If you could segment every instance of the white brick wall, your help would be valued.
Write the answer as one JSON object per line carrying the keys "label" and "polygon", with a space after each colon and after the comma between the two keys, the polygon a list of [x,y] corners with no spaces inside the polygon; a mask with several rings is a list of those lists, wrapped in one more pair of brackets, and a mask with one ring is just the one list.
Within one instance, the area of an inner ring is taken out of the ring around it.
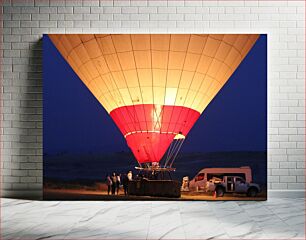
{"label": "white brick wall", "polygon": [[304,19],[305,11],[304,1],[199,1],[195,0],[187,1],[126,0],[122,1],[94,0],[81,1],[77,0],[3,0],[3,42],[1,51],[3,55],[2,106],[1,114],[2,146],[1,160],[2,196],[16,196],[20,189],[22,194],[41,195],[42,183],[42,45],[41,38],[43,33],[128,33],[150,32],[155,33],[180,33],[184,32],[195,33],[268,33],[269,63],[268,95],[269,141],[268,158],[269,189],[276,190],[302,190],[305,186],[305,83],[305,23]]}

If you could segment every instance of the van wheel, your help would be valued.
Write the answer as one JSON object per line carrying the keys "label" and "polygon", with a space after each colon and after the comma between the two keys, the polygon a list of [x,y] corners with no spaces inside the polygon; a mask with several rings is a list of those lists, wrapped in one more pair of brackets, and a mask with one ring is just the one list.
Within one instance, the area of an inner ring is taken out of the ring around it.
{"label": "van wheel", "polygon": [[216,189],[216,193],[217,197],[223,197],[224,196],[224,192],[225,192],[223,188],[221,187],[217,187]]}
{"label": "van wheel", "polygon": [[247,193],[247,196],[252,197],[256,197],[258,192],[259,191],[255,188],[253,187],[249,189]]}

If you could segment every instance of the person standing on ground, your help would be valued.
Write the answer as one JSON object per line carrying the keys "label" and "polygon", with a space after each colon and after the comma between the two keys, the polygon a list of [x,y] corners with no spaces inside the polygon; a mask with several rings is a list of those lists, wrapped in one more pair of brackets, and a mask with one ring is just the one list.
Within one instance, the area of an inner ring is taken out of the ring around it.
{"label": "person standing on ground", "polygon": [[130,182],[132,179],[132,171],[129,171],[127,175],[127,176]]}
{"label": "person standing on ground", "polygon": [[116,188],[117,192],[117,195],[119,195],[120,186],[121,182],[121,178],[119,173],[117,176],[117,180],[116,184],[117,184]]}
{"label": "person standing on ground", "polygon": [[129,180],[127,174],[124,174],[122,181],[123,185],[124,193],[125,197],[128,193],[128,184]]}
{"label": "person standing on ground", "polygon": [[115,172],[114,171],[111,177],[112,183],[112,189],[111,187],[112,191],[112,195],[114,195],[116,191],[117,183],[117,177]]}
{"label": "person standing on ground", "polygon": [[108,173],[106,180],[107,185],[108,189],[108,195],[109,195],[111,190],[112,182],[110,175]]}

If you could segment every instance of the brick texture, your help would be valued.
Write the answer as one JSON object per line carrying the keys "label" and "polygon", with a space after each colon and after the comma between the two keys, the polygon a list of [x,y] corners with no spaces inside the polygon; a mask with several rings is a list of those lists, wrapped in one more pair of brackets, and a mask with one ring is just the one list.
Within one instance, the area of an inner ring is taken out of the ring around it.
{"label": "brick texture", "polygon": [[186,1],[126,0],[122,1],[114,0],[66,0],[2,0],[3,31],[1,53],[3,57],[2,64],[1,155],[2,196],[15,196],[17,192],[28,193],[39,197],[42,192],[42,121],[42,33],[48,33],[185,33],[268,33],[268,176],[268,188],[275,190],[301,190],[305,188],[305,71],[305,10],[304,1]]}

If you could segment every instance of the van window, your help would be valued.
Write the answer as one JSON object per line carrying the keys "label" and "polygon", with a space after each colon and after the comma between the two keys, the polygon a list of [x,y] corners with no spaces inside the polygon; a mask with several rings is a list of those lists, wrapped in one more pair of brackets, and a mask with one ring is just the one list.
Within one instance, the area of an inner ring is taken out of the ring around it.
{"label": "van window", "polygon": [[218,178],[223,179],[224,176],[238,176],[245,180],[245,173],[208,173],[207,176],[207,181],[208,181],[214,177]]}
{"label": "van window", "polygon": [[236,183],[240,184],[241,183],[245,183],[245,180],[239,177],[236,178]]}
{"label": "van window", "polygon": [[204,173],[199,173],[201,174],[198,174],[195,180],[198,181],[202,181],[204,178]]}

